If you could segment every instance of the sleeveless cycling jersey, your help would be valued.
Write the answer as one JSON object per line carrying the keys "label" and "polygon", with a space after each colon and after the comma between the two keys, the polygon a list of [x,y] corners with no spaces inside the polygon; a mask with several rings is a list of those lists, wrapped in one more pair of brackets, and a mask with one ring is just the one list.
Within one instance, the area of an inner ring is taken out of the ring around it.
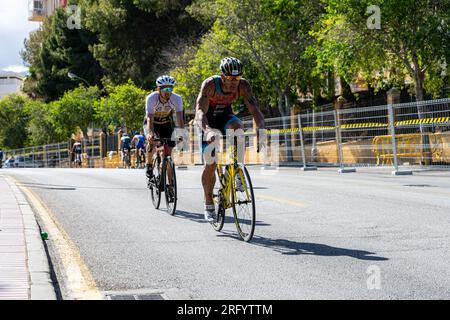
{"label": "sleeveless cycling jersey", "polygon": [[224,135],[227,128],[231,123],[239,120],[234,114],[231,106],[239,97],[239,88],[234,93],[226,94],[222,91],[221,84],[221,76],[213,76],[214,81],[215,85],[215,92],[213,96],[209,99],[209,106],[208,111],[206,114],[209,126],[212,128],[219,129]]}
{"label": "sleeveless cycling jersey", "polygon": [[236,92],[228,94],[223,93],[221,86],[221,77],[219,76],[213,76],[213,77],[215,84],[215,91],[214,96],[209,99],[209,108],[214,107],[212,108],[218,107],[220,108],[231,107],[231,104],[236,101],[239,97],[239,88]]}
{"label": "sleeveless cycling jersey", "polygon": [[161,102],[159,98],[160,94],[157,90],[151,94],[147,96],[146,101],[146,114],[150,114],[154,115],[154,124],[165,124],[173,122],[171,117],[174,111],[177,112],[182,112],[183,108],[182,104],[183,104],[181,96],[174,93],[172,93],[168,101],[164,103]]}

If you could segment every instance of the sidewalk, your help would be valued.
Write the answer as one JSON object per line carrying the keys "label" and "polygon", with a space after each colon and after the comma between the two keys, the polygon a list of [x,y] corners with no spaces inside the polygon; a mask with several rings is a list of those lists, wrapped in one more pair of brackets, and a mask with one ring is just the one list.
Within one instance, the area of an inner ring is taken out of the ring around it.
{"label": "sidewalk", "polygon": [[40,231],[33,212],[25,197],[15,184],[13,180],[0,171],[0,300],[56,300],[56,294],[50,276],[50,271],[46,253],[40,234]]}

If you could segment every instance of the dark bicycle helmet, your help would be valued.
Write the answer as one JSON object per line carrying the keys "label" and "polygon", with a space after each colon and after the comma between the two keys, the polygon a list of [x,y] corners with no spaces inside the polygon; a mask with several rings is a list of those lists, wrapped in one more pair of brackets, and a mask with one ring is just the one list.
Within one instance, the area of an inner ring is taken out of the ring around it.
{"label": "dark bicycle helmet", "polygon": [[226,57],[221,61],[220,68],[224,76],[238,76],[242,75],[243,69],[243,65],[240,60],[237,59],[233,57]]}

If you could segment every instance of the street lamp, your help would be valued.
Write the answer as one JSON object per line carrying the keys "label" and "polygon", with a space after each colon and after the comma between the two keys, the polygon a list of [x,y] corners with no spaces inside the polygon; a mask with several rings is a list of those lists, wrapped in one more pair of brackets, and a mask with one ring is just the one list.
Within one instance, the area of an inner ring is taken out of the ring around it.
{"label": "street lamp", "polygon": [[83,78],[80,77],[71,72],[68,72],[67,76],[71,79],[79,79],[85,82],[88,86],[89,88],[90,86],[90,85],[88,81]]}

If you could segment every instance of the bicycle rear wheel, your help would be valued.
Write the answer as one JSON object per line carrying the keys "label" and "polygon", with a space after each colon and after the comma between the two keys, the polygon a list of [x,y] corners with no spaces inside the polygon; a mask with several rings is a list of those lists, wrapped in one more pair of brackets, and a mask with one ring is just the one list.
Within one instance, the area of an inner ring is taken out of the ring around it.
{"label": "bicycle rear wheel", "polygon": [[[164,162],[164,184],[165,188],[164,189],[167,208],[167,212],[171,215],[174,215],[176,211],[177,197],[177,187],[175,170],[175,166],[172,159],[169,156]],[[170,178],[168,170],[171,169],[172,174]]]}
{"label": "bicycle rear wheel", "polygon": [[160,182],[161,178],[160,174],[159,165],[160,161],[158,157],[153,158],[153,173],[152,177],[148,183],[148,184],[150,188],[152,201],[155,208],[158,209],[160,205],[161,199],[161,195]]}
{"label": "bicycle rear wheel", "polygon": [[240,237],[247,242],[252,239],[254,232],[256,220],[256,211],[254,193],[250,177],[248,172],[244,165],[238,164],[235,169],[235,176],[232,180],[232,207],[235,220],[235,224]]}
{"label": "bicycle rear wheel", "polygon": [[126,160],[126,164],[128,169],[131,169],[131,156],[128,152]]}
{"label": "bicycle rear wheel", "polygon": [[216,207],[216,218],[211,224],[215,231],[221,231],[224,225],[225,215],[224,200],[221,192],[222,186],[222,185],[218,174],[216,170],[216,184],[214,188],[213,193],[214,203]]}

